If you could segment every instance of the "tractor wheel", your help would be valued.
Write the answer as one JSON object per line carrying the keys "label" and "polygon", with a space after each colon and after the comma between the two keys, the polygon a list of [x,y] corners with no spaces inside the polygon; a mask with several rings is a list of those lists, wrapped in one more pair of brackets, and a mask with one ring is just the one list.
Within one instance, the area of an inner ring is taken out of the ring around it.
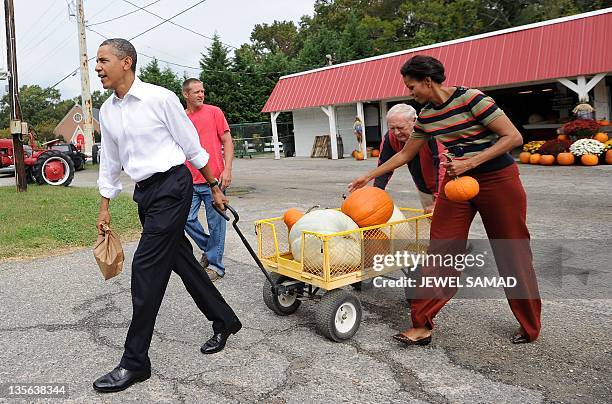
{"label": "tractor wheel", "polygon": [[49,150],[42,153],[38,158],[33,167],[33,172],[36,182],[40,185],[46,184],[51,185],[59,185],[68,186],[73,180],[75,170],[73,160],[65,154],[55,150]]}

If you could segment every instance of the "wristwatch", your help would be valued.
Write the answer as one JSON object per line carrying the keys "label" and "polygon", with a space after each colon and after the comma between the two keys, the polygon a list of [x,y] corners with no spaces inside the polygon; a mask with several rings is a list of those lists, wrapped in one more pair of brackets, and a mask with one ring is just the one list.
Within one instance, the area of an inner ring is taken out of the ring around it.
{"label": "wristwatch", "polygon": [[209,183],[208,184],[211,189],[215,186],[219,186],[219,184],[217,180],[215,179],[213,182]]}

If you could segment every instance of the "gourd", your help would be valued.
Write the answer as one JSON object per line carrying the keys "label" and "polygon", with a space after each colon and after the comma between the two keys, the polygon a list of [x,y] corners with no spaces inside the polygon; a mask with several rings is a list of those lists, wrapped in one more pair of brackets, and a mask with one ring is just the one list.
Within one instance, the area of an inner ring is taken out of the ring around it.
{"label": "gourd", "polygon": [[570,165],[574,164],[575,160],[575,158],[573,154],[568,152],[563,152],[565,153],[559,153],[557,156],[557,163],[560,165]]}
{"label": "gourd", "polygon": [[469,176],[459,176],[447,182],[444,188],[445,195],[449,199],[456,202],[460,202],[467,201],[475,197],[479,192],[479,185],[477,180]]}
{"label": "gourd", "polygon": [[364,227],[383,224],[389,220],[393,213],[394,205],[390,196],[383,190],[376,187],[366,186],[351,193],[344,201],[341,207],[341,211],[348,216],[360,227]]}

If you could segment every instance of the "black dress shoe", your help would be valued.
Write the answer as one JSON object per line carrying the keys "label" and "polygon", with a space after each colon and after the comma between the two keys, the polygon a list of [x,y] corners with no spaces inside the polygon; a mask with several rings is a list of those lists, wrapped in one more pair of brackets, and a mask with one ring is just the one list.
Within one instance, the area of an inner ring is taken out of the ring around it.
{"label": "black dress shoe", "polygon": [[238,320],[236,324],[227,331],[219,333],[215,333],[199,350],[204,354],[213,354],[218,352],[224,349],[227,340],[230,335],[235,334],[242,328],[242,324]]}
{"label": "black dress shoe", "polygon": [[424,346],[430,344],[432,337],[430,334],[429,336],[416,340],[410,339],[410,338],[400,333],[400,334],[393,335],[393,338],[407,345],[415,345]]}
{"label": "black dress shoe", "polygon": [[151,374],[150,369],[146,370],[136,371],[128,370],[118,366],[110,372],[94,381],[93,388],[97,391],[106,393],[111,392],[116,392],[124,390],[128,388],[135,383],[144,381],[150,378]]}

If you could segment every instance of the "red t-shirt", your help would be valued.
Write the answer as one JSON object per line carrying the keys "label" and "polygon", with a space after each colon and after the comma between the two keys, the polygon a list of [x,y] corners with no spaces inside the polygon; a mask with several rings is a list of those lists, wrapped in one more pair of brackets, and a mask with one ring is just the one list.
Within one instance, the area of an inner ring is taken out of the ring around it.
{"label": "red t-shirt", "polygon": [[[224,162],[221,137],[225,132],[230,130],[226,119],[221,109],[212,105],[204,104],[198,111],[187,114],[197,130],[201,145],[206,151],[210,155],[208,165],[212,172],[214,177],[218,179],[224,168]],[[207,182],[199,171],[187,162],[185,163],[191,172],[194,184],[202,184]]]}

